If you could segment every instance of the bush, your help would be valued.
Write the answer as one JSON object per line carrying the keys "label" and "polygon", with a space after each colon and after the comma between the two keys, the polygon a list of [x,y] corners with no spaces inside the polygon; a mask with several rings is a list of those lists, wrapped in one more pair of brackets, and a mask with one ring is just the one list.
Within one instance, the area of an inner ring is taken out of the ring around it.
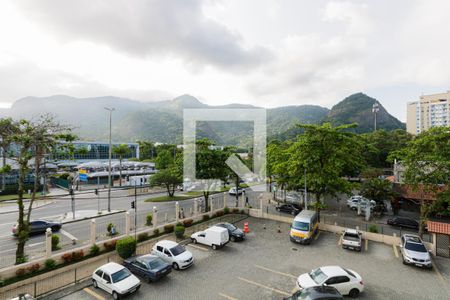
{"label": "bush", "polygon": [[369,224],[368,231],[373,233],[377,233],[379,232],[378,228],[379,227],[373,224],[371,224],[370,226]]}
{"label": "bush", "polygon": [[165,233],[169,233],[173,232],[174,228],[174,225],[169,224],[164,226],[164,231]]}
{"label": "bush", "polygon": [[176,237],[181,239],[182,238],[183,238],[185,232],[185,228],[183,224],[179,223],[175,226],[175,233]]}
{"label": "bush", "polygon": [[72,258],[74,261],[79,260],[81,260],[84,256],[84,252],[81,250],[73,252],[72,253]]}
{"label": "bush", "polygon": [[145,233],[141,233],[137,235],[137,242],[141,242],[145,241],[149,239],[149,236],[147,232],[143,232]]}
{"label": "bush", "polygon": [[159,229],[155,229],[153,233],[153,235],[158,236],[159,234]]}
{"label": "bush", "polygon": [[239,213],[241,214],[245,214],[245,210],[242,209],[242,211],[241,209]]}
{"label": "bush", "polygon": [[232,211],[232,213],[239,213],[239,209],[235,208],[233,208]]}
{"label": "bush", "polygon": [[115,249],[116,247],[117,240],[113,240],[109,242],[105,242],[103,245],[106,251],[111,251]]}
{"label": "bush", "polygon": [[27,268],[27,271],[31,274],[36,272],[39,271],[40,267],[40,264],[38,263],[34,263],[36,264],[33,264]]}
{"label": "bush", "polygon": [[15,264],[22,264],[27,262],[28,260],[28,256],[24,255],[26,256],[19,257],[17,260],[17,263]]}
{"label": "bush", "polygon": [[52,234],[51,240],[52,246],[52,251],[55,251],[61,249],[60,245],[59,244],[60,239],[58,235]]}
{"label": "bush", "polygon": [[100,249],[98,245],[94,244],[93,244],[90,249],[89,252],[89,253],[91,256],[95,256],[99,254],[100,253]]}
{"label": "bush", "polygon": [[133,237],[129,236],[128,236],[119,240],[116,245],[116,249],[120,257],[124,259],[131,257],[135,251],[137,242],[136,241]]}
{"label": "bush", "polygon": [[187,219],[183,221],[183,225],[186,227],[188,227],[192,226],[193,222],[193,220],[191,219]]}
{"label": "bush", "polygon": [[230,213],[230,209],[227,207],[225,207],[223,211],[225,215],[226,214],[229,214]]}
{"label": "bush", "polygon": [[206,221],[210,219],[209,215],[203,215],[202,217],[202,221]]}
{"label": "bush", "polygon": [[69,263],[72,262],[73,258],[72,253],[66,253],[64,254],[63,254],[61,258],[62,258],[65,263]]}
{"label": "bush", "polygon": [[152,215],[153,214],[149,213],[146,218],[146,225],[148,226],[152,225]]}
{"label": "bush", "polygon": [[17,277],[21,277],[25,275],[26,271],[24,268],[20,268],[16,270],[15,273]]}
{"label": "bush", "polygon": [[54,269],[56,267],[56,263],[54,259],[47,259],[46,261],[45,259],[44,265],[46,269]]}
{"label": "bush", "polygon": [[220,210],[221,211],[217,211],[215,214],[216,217],[220,217],[224,215],[224,211]]}

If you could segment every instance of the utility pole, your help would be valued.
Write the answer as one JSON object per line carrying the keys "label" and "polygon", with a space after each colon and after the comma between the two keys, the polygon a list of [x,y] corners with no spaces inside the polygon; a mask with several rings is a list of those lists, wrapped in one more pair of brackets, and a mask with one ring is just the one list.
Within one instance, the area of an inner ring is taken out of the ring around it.
{"label": "utility pole", "polygon": [[377,114],[379,111],[379,105],[378,103],[374,103],[372,109],[373,114],[374,112],[374,131],[378,130],[377,129]]}
{"label": "utility pole", "polygon": [[72,210],[73,220],[75,220],[75,199],[74,194],[73,185],[72,185],[69,190],[69,193],[71,197],[71,204]]}
{"label": "utility pole", "polygon": [[305,209],[308,209],[307,196],[307,179],[306,175],[307,176],[306,168],[305,166],[304,173],[304,194],[305,200],[304,198],[305,205]]}
{"label": "utility pole", "polygon": [[134,221],[135,225],[134,229],[135,233],[135,239],[137,242],[137,186],[135,181],[135,194],[134,192],[135,196],[134,198],[135,206],[135,216]]}
{"label": "utility pole", "polygon": [[115,108],[109,108],[105,107],[104,109],[109,111],[109,159],[108,178],[108,212],[112,211],[111,210],[111,168],[112,148],[112,112],[115,111]]}

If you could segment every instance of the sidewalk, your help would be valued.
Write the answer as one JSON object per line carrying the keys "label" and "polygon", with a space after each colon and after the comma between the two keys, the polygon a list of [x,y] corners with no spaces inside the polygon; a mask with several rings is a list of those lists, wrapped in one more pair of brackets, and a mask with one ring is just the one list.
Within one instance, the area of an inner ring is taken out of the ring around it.
{"label": "sidewalk", "polygon": [[72,212],[67,212],[62,215],[59,221],[64,224],[76,222],[82,220],[91,219],[99,217],[111,215],[126,212],[123,210],[113,210],[109,212],[106,210],[101,211],[99,214],[97,210],[79,210],[75,212],[75,218],[73,218]]}
{"label": "sidewalk", "polygon": [[[9,213],[18,212],[18,207],[17,203],[13,202],[9,202],[7,203],[0,203],[0,214],[5,214]],[[51,200],[43,200],[37,199],[33,204],[33,209],[34,209],[46,206],[53,203],[55,202]],[[24,200],[25,211],[26,210],[28,210],[29,205],[30,201],[29,199]]]}

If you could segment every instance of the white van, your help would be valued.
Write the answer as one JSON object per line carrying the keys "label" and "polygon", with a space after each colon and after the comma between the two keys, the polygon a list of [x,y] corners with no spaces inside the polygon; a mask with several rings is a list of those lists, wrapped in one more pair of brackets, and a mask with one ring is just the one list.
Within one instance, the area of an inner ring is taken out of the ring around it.
{"label": "white van", "polygon": [[194,244],[199,243],[210,246],[215,250],[226,245],[229,241],[229,237],[228,230],[225,228],[216,226],[212,226],[204,231],[197,232],[191,235],[191,240]]}
{"label": "white van", "polygon": [[290,235],[290,240],[297,243],[304,244],[310,244],[316,234],[318,234],[319,229],[318,222],[318,216],[317,212],[309,210],[303,210],[295,217],[291,226]]}

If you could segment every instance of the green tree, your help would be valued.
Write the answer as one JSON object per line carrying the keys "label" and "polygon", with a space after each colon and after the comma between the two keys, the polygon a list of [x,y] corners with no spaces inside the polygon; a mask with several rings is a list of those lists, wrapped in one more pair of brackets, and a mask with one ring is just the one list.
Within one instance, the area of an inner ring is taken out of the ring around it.
{"label": "green tree", "polygon": [[154,185],[158,185],[165,186],[167,190],[167,193],[169,197],[173,197],[175,192],[176,186],[182,183],[183,182],[181,174],[180,174],[178,169],[174,166],[168,168],[160,170],[155,174],[150,177],[151,184]]}
{"label": "green tree", "polygon": [[299,125],[299,127],[305,129],[304,133],[298,136],[296,141],[291,145],[287,151],[289,155],[287,170],[289,173],[289,179],[291,186],[303,187],[305,167],[308,191],[314,194],[317,202],[316,208],[319,213],[322,197],[326,195],[335,196],[340,193],[351,194],[352,184],[343,177],[364,168],[364,165],[360,150],[361,146],[354,134],[347,130],[356,126],[352,124],[333,127],[329,122],[322,125]]}
{"label": "green tree", "polygon": [[164,149],[160,151],[159,150],[155,161],[155,165],[158,170],[166,169],[174,163],[174,157],[173,150]]}
{"label": "green tree", "polygon": [[428,215],[433,215],[437,217],[450,217],[450,190],[448,190],[438,194],[436,201],[433,202],[430,206],[428,211]]}
{"label": "green tree", "polygon": [[112,151],[115,155],[119,157],[119,185],[122,186],[122,166],[123,158],[129,154],[130,152],[130,151],[129,147],[125,144],[121,144],[117,146],[114,146],[112,150]]}
{"label": "green tree", "polygon": [[369,199],[374,200],[378,203],[382,203],[385,200],[390,200],[393,198],[394,194],[393,190],[392,183],[387,180],[378,178],[370,178],[372,179],[365,180],[362,184],[360,194]]}
{"label": "green tree", "polygon": [[[402,158],[402,163],[405,168],[404,178],[406,184],[411,184],[415,191],[420,191],[422,194],[431,192],[436,194],[443,185],[448,189],[448,184],[450,176],[450,127],[434,127],[417,135],[399,154]],[[429,203],[420,198],[421,210],[419,233],[421,236],[423,233],[423,226],[427,219],[429,211]]]}
{"label": "green tree", "polygon": [[80,147],[82,148],[77,148],[75,151],[78,155],[83,156],[87,156],[89,153],[90,152],[88,148],[86,147]]}
{"label": "green tree", "polygon": [[140,140],[136,142],[140,145],[139,146],[140,160],[149,160],[147,159],[153,160],[156,153],[156,148],[153,142],[144,140],[145,141]]}

